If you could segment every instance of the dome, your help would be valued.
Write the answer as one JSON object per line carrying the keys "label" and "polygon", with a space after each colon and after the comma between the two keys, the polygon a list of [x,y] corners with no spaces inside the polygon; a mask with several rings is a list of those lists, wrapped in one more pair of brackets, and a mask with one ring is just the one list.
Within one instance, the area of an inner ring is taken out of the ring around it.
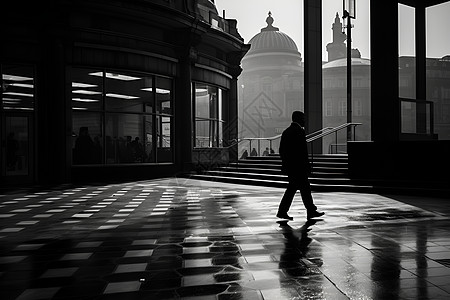
{"label": "dome", "polygon": [[269,11],[269,15],[266,20],[267,24],[267,27],[261,29],[261,32],[254,36],[248,43],[252,45],[249,52],[273,50],[280,51],[298,52],[297,46],[293,40],[286,34],[282,32],[276,27],[272,27],[273,19]]}

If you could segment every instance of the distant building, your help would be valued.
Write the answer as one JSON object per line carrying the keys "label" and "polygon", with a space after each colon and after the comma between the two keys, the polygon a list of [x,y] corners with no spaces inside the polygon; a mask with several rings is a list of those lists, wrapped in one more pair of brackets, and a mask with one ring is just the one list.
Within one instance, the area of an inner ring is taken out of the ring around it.
{"label": "distant building", "polygon": [[[303,94],[303,71],[302,58],[294,41],[287,35],[272,25],[274,21],[270,12],[266,20],[267,25],[248,42],[252,46],[242,60],[242,67],[243,71],[239,78],[238,84],[239,90],[239,137],[272,137],[281,133],[291,122],[291,111],[296,110],[303,110],[304,106]],[[258,148],[259,155],[266,148],[268,144],[253,145]],[[278,144],[273,144],[274,151],[278,152]]]}
{"label": "distant building", "polygon": [[[333,35],[333,39],[331,43],[327,44],[328,62],[323,64],[323,127],[335,127],[347,122],[347,49],[345,42],[346,38],[338,13],[337,13],[332,27]],[[352,49],[352,122],[363,124],[357,127],[355,137],[356,140],[370,140],[370,111],[370,60],[362,58],[358,49]],[[346,131],[342,130],[336,135],[334,134],[323,138],[323,153],[333,153],[346,152]]]}
{"label": "distant building", "polygon": [[[346,58],[342,58],[323,64],[323,127],[335,127],[347,123],[347,90],[346,86],[347,74],[347,62]],[[363,124],[356,127],[355,139],[367,141],[371,139],[370,134],[371,128],[370,81],[370,60],[361,58],[352,58],[352,122]],[[323,138],[323,149],[324,153],[333,153],[346,152],[346,131],[342,130],[336,135],[330,135]]]}
{"label": "distant building", "polygon": [[[450,140],[450,54],[441,58],[426,58],[426,100],[432,101],[434,105],[434,131],[439,140]],[[399,82],[399,91],[400,97],[408,99],[416,99],[416,86],[415,82],[416,66],[416,62],[415,57],[409,57],[405,56],[399,58],[400,77]],[[415,110],[414,106],[408,107],[406,105],[403,107],[405,116],[409,115],[408,109]],[[403,122],[404,129],[409,131],[411,124]]]}
{"label": "distant building", "polygon": [[[239,138],[264,138],[277,136],[290,122],[290,113],[297,109],[304,110],[304,70],[301,56],[293,40],[273,25],[273,19],[270,13],[266,20],[267,26],[250,40],[251,48],[242,61],[243,71],[238,80],[239,96]],[[346,38],[341,21],[337,12],[332,28],[333,40],[327,44],[328,61],[323,63],[323,127],[335,127],[347,122],[347,61]],[[450,55],[439,59],[427,58],[427,100],[434,102],[434,130],[439,139],[450,139]],[[355,139],[359,141],[371,141],[371,101],[378,101],[371,98],[371,61],[367,58],[362,58],[359,49],[352,49],[352,122],[362,124],[355,129]],[[399,57],[399,97],[415,99],[415,57]],[[323,153],[333,153],[346,152],[346,131],[342,130],[336,135],[331,135],[323,138]],[[415,124],[414,117],[410,116],[415,107],[402,104],[402,127],[406,132]],[[253,145],[263,150],[267,145],[262,143]],[[249,145],[241,143],[240,152]],[[273,147],[278,151],[276,142]]]}
{"label": "distant building", "polygon": [[[343,41],[346,37],[342,30],[342,24],[337,13],[332,27],[333,33],[333,41],[327,45],[328,62],[323,64],[323,127],[333,127],[346,123],[347,97],[346,81],[347,77],[346,46]],[[440,59],[427,58],[426,65],[427,86],[426,90],[427,95],[426,100],[434,102],[434,131],[439,140],[450,140],[450,56],[446,56]],[[371,70],[371,64],[369,59],[361,58],[361,55],[357,49],[352,49],[352,121],[363,125],[356,127],[356,140],[363,141],[371,141],[371,101],[378,101],[371,98],[371,82],[370,78]],[[415,74],[416,66],[414,57],[399,57],[399,94],[400,98],[412,99],[416,98]],[[414,103],[402,103],[402,127],[403,133],[416,132],[415,110]],[[346,136],[343,132],[335,136],[324,137],[323,146],[324,153],[346,152],[345,145]]]}

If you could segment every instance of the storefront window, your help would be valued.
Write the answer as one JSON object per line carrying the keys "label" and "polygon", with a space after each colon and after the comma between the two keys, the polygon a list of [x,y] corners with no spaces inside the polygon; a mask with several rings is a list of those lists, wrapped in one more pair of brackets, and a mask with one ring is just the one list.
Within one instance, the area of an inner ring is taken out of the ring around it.
{"label": "storefront window", "polygon": [[105,88],[106,110],[110,111],[129,112],[146,112],[153,113],[154,100],[153,85],[153,77],[133,76],[117,73],[105,72]]}
{"label": "storefront window", "polygon": [[157,77],[156,80],[156,93],[157,113],[160,113],[170,115],[172,114],[172,94],[171,87],[172,83],[170,79]]}
{"label": "storefront window", "polygon": [[216,87],[203,84],[195,84],[195,147],[223,147],[223,121],[222,116],[223,90]]}
{"label": "storefront window", "polygon": [[16,110],[17,111],[30,111],[34,110],[34,73],[33,67],[17,65],[2,65],[2,106],[3,110],[8,111]]}
{"label": "storefront window", "polygon": [[76,111],[91,110],[102,110],[103,104],[103,95],[102,97],[103,89],[103,80],[101,76],[93,76],[89,74],[102,73],[93,70],[85,69],[74,69],[72,73],[71,91],[72,91],[71,99],[72,103],[72,109]]}
{"label": "storefront window", "polygon": [[105,132],[107,144],[106,145],[106,155],[108,164],[129,163],[141,163],[148,162],[148,154],[145,144],[147,134],[145,131],[145,117],[140,115],[132,114],[107,114]]}
{"label": "storefront window", "polygon": [[[72,76],[72,104],[73,116],[72,120],[74,141],[73,146],[73,164],[117,164],[168,162],[173,162],[172,136],[171,132],[173,119],[172,110],[172,80],[149,75],[144,76],[137,74],[84,69],[73,69]],[[76,141],[80,139],[85,140],[84,144],[88,144],[92,151],[80,150]],[[82,98],[78,95],[90,95]],[[156,82],[157,88],[153,88]]]}
{"label": "storefront window", "polygon": [[29,65],[3,64],[0,67],[1,74],[0,81],[1,90],[0,95],[0,138],[2,141],[2,146],[0,149],[0,181],[4,180],[6,177],[25,176],[31,177],[33,173],[34,144],[33,142],[34,122],[35,90],[34,67]]}

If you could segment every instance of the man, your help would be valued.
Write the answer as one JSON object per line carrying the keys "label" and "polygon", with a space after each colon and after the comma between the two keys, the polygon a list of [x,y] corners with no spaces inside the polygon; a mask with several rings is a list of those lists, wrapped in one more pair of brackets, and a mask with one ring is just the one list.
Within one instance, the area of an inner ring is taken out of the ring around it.
{"label": "man", "polygon": [[282,173],[288,175],[288,185],[279,206],[277,217],[290,220],[294,219],[288,215],[288,213],[294,197],[297,190],[300,190],[302,200],[307,211],[307,219],[323,216],[324,212],[318,212],[313,200],[309,181],[308,177],[311,171],[309,162],[306,138],[305,129],[305,117],[303,112],[295,110],[292,114],[292,123],[287,129],[283,131],[281,139],[279,152],[282,160]]}

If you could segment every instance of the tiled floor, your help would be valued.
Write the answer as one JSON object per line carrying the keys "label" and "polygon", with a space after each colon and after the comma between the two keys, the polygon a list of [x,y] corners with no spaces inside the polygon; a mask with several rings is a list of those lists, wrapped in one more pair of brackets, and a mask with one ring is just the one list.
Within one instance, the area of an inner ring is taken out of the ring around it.
{"label": "tiled floor", "polygon": [[450,199],[437,199],[345,193],[314,193],[316,205],[327,214],[324,219],[306,222],[304,211],[298,193],[290,213],[295,219],[289,223],[274,218],[283,189],[246,186],[174,178],[169,179],[98,186],[63,186],[53,189],[41,189],[4,193],[0,198],[0,299],[221,299],[450,299]]}

